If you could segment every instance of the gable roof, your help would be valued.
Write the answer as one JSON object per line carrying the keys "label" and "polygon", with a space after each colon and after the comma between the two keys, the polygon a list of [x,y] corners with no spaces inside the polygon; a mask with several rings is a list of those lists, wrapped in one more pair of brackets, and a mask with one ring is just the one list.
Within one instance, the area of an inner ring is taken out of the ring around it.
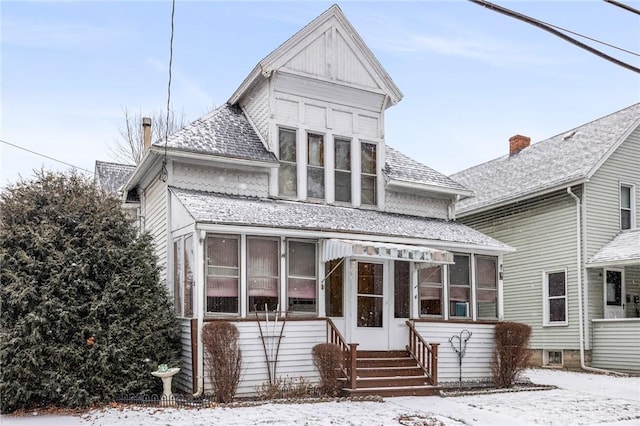
{"label": "gable roof", "polygon": [[588,267],[600,267],[630,265],[640,265],[640,228],[633,230],[625,230],[620,232],[613,240],[606,244],[591,258],[587,264]]}
{"label": "gable roof", "polygon": [[124,185],[135,170],[135,166],[131,165],[107,162],[99,161],[95,161],[95,168],[94,181],[100,188],[114,195],[118,196],[122,195],[122,189]]}
{"label": "gable roof", "polygon": [[595,173],[600,166],[640,123],[640,104],[636,104],[548,139],[534,144],[511,156],[506,155],[451,175],[450,177],[475,192],[476,196],[459,202],[455,210],[460,214],[475,212],[557,188],[577,183],[589,178]]}
{"label": "gable roof", "polygon": [[393,148],[387,145],[386,147],[385,166],[383,171],[388,178],[402,185],[404,183],[421,185],[439,189],[440,192],[457,193],[468,195],[472,195],[470,191],[462,185],[443,174],[425,165],[414,160]]}
{"label": "gable roof", "polygon": [[238,196],[169,187],[171,191],[185,207],[195,221],[202,223],[264,227],[284,229],[363,234],[370,238],[374,236],[394,237],[410,239],[423,239],[438,242],[445,246],[474,246],[504,252],[514,251],[511,247],[458,222],[389,213],[379,211],[293,201]]}
{"label": "gable roof", "polygon": [[[196,153],[215,155],[231,158],[269,162],[277,162],[275,156],[266,149],[259,137],[240,108],[225,104],[189,124],[169,137],[167,141],[167,148]],[[158,141],[152,145],[159,148],[164,148],[164,141]]]}
{"label": "gable roof", "polygon": [[[402,99],[402,93],[348,20],[338,5],[334,4],[273,51],[257,64],[227,102],[233,105],[237,103],[246,92],[261,78],[268,78],[273,71],[280,68],[315,41],[314,37],[315,33],[321,34],[324,28],[330,25],[336,28],[346,45],[345,48],[368,64],[360,70],[369,77],[388,97],[389,102],[385,106],[394,105]],[[336,64],[333,69],[339,69],[341,64]]]}

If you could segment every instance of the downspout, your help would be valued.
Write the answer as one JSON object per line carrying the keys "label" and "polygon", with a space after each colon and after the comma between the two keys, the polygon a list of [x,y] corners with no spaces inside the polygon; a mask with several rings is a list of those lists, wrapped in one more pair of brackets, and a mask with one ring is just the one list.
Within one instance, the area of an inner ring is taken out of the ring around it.
{"label": "downspout", "polygon": [[581,369],[589,371],[621,375],[626,375],[614,371],[596,368],[585,365],[584,342],[583,298],[582,293],[582,260],[581,237],[581,232],[582,228],[581,223],[581,202],[579,197],[572,192],[571,187],[567,187],[567,193],[576,201],[576,222],[577,262],[578,301],[579,319],[579,335],[580,361]]}
{"label": "downspout", "polygon": [[[204,323],[204,289],[198,289],[196,298],[197,308],[197,342],[198,384],[197,390],[193,395],[194,399],[202,396],[204,389],[204,351],[202,337],[202,330]],[[200,255],[196,257],[204,260],[204,254],[203,245],[206,238],[206,232],[202,230],[198,230],[199,236],[199,246]],[[203,266],[199,269],[203,272],[199,282],[204,283],[206,274],[203,269],[206,268],[206,262],[202,262]]]}

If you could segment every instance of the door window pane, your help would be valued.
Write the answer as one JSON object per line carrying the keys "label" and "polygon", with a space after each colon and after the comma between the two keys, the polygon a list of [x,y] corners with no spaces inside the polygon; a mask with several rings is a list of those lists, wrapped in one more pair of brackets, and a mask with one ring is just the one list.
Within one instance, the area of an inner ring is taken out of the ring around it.
{"label": "door window pane", "polygon": [[206,292],[206,313],[238,313],[239,303],[238,304],[239,286],[239,237],[235,236],[209,236],[206,243],[207,263]]}
{"label": "door window pane", "polygon": [[622,306],[622,273],[619,271],[606,271],[606,302],[608,306]]}
{"label": "door window pane", "polygon": [[279,239],[269,239],[265,238],[247,237],[247,279],[248,307],[250,311],[258,311],[262,312],[266,309],[272,311],[278,309],[278,292],[280,256]]}
{"label": "door window pane", "polygon": [[357,327],[383,327],[383,265],[363,262],[358,262],[357,313]]}

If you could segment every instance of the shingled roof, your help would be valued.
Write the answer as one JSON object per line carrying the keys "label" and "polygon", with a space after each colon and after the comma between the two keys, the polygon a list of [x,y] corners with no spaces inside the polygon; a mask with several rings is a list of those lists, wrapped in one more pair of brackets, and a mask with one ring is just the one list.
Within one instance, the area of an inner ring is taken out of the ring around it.
{"label": "shingled roof", "polygon": [[433,240],[438,242],[480,246],[506,252],[514,250],[511,247],[458,222],[389,213],[379,211],[291,201],[233,196],[223,194],[175,188],[171,187],[171,191],[198,223],[237,225],[329,232],[354,233],[358,234]]}
{"label": "shingled roof", "polygon": [[591,176],[603,161],[633,129],[640,125],[640,104],[636,104],[543,141],[534,144],[511,156],[507,155],[451,175],[451,178],[475,192],[476,196],[459,202],[456,211],[460,214],[476,211],[553,188],[578,182]]}
{"label": "shingled roof", "polygon": [[102,189],[114,195],[120,196],[122,187],[132,174],[135,169],[135,166],[131,165],[107,162],[100,161],[96,161],[94,179],[95,183]]}
{"label": "shingled roof", "polygon": [[[275,156],[267,150],[240,108],[226,104],[220,107],[189,124],[169,137],[167,143],[167,148],[239,159],[269,162],[277,162]],[[164,141],[157,141],[153,146],[164,147]]]}
{"label": "shingled roof", "polygon": [[588,262],[588,267],[599,267],[629,265],[640,265],[640,228],[633,230],[626,230],[622,231],[611,241],[602,247]]}

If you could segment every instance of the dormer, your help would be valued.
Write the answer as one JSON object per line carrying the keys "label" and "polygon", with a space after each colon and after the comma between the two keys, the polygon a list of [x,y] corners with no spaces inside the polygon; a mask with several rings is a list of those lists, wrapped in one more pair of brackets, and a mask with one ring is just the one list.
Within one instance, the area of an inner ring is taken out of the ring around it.
{"label": "dormer", "polygon": [[241,106],[267,148],[280,160],[280,168],[271,172],[270,196],[317,202],[381,208],[384,204],[384,184],[383,173],[385,162],[384,123],[384,111],[401,100],[402,94],[336,4],[327,10],[262,60],[257,65],[229,100],[228,104]]}

